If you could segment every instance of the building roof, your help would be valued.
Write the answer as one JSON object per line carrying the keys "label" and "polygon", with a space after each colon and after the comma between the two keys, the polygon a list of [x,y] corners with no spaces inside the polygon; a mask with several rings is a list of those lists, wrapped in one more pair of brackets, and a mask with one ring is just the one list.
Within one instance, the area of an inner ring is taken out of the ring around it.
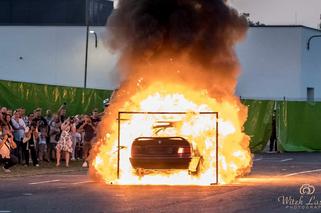
{"label": "building roof", "polygon": [[258,28],[256,27],[263,28],[302,28],[316,31],[317,32],[321,33],[321,30],[319,29],[314,28],[302,25],[259,25],[257,26],[249,26],[252,27]]}

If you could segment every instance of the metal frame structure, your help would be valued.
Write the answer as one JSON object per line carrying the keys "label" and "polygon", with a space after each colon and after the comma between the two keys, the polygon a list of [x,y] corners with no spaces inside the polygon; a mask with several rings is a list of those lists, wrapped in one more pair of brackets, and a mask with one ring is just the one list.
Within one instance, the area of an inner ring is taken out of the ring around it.
{"label": "metal frame structure", "polygon": [[[137,112],[123,111],[119,111],[118,114],[118,138],[117,157],[117,177],[119,180],[120,176],[120,148],[121,150],[120,137],[121,135],[120,126],[122,118],[121,117],[122,114],[129,114],[156,115],[162,115],[166,114],[171,115],[179,115],[188,114],[188,112]],[[218,141],[218,127],[219,129],[218,120],[218,116],[219,118],[218,112],[198,112],[195,114],[202,115],[216,115],[215,121],[216,123],[216,168],[216,182],[211,184],[211,185],[218,184],[218,158]]]}

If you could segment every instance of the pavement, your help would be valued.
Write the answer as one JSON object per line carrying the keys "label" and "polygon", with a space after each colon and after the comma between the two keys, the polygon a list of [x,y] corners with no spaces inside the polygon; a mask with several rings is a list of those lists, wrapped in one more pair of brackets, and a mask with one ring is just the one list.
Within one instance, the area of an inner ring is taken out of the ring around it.
{"label": "pavement", "polygon": [[214,186],[139,186],[109,185],[92,181],[88,176],[86,171],[75,171],[59,174],[46,174],[20,177],[0,178],[0,213],[9,212],[28,212],[32,213],[55,212],[63,213],[68,212],[92,213],[107,212],[212,212],[224,213],[237,212],[255,213],[260,212],[321,212],[321,153],[284,153],[282,154],[261,154],[255,155],[253,168],[251,174],[237,180],[233,184]]}

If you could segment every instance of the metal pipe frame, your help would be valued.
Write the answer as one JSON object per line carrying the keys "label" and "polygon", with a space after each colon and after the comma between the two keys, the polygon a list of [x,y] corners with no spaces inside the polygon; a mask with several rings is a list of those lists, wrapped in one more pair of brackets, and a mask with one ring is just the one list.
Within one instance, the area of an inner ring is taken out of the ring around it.
{"label": "metal pipe frame", "polygon": [[[118,124],[118,130],[117,159],[117,179],[121,178],[120,177],[120,152],[121,142],[120,144],[121,137],[120,125],[122,120],[121,115],[124,114],[140,114],[144,115],[144,114],[148,115],[152,115],[161,114],[159,115],[166,114],[171,114],[175,115],[189,114],[189,112],[135,112],[123,111],[119,111],[118,114],[118,120],[117,118]],[[219,168],[218,162],[219,158],[218,153],[219,145],[218,147],[219,139],[219,134],[218,130],[219,126],[218,122],[219,114],[218,112],[197,112],[196,115],[216,115],[216,132],[215,130],[216,136],[216,171],[215,175],[216,181],[215,183],[211,183],[211,185],[215,185],[219,184],[219,172],[218,174]]]}

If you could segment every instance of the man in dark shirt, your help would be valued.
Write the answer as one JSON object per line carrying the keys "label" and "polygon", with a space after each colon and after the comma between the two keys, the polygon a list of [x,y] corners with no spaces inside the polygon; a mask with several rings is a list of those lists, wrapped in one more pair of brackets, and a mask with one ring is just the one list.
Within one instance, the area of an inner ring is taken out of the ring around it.
{"label": "man in dark shirt", "polygon": [[270,138],[270,152],[277,152],[277,143],[276,128],[276,110],[274,110],[272,116],[272,130]]}
{"label": "man in dark shirt", "polygon": [[34,110],[34,115],[33,122],[38,124],[36,125],[40,128],[46,128],[48,127],[48,123],[46,119],[42,116],[42,109],[40,108],[38,108]]}
{"label": "man in dark shirt", "polygon": [[97,127],[99,123],[101,120],[101,118],[98,112],[98,109],[94,109],[92,113],[91,119],[94,126]]}
{"label": "man in dark shirt", "polygon": [[90,116],[86,115],[85,115],[84,119],[84,123],[79,127],[79,131],[84,133],[83,153],[83,159],[84,161],[82,167],[87,167],[88,165],[88,159],[92,145],[92,141],[96,134],[95,130],[96,131],[95,127],[92,123]]}

